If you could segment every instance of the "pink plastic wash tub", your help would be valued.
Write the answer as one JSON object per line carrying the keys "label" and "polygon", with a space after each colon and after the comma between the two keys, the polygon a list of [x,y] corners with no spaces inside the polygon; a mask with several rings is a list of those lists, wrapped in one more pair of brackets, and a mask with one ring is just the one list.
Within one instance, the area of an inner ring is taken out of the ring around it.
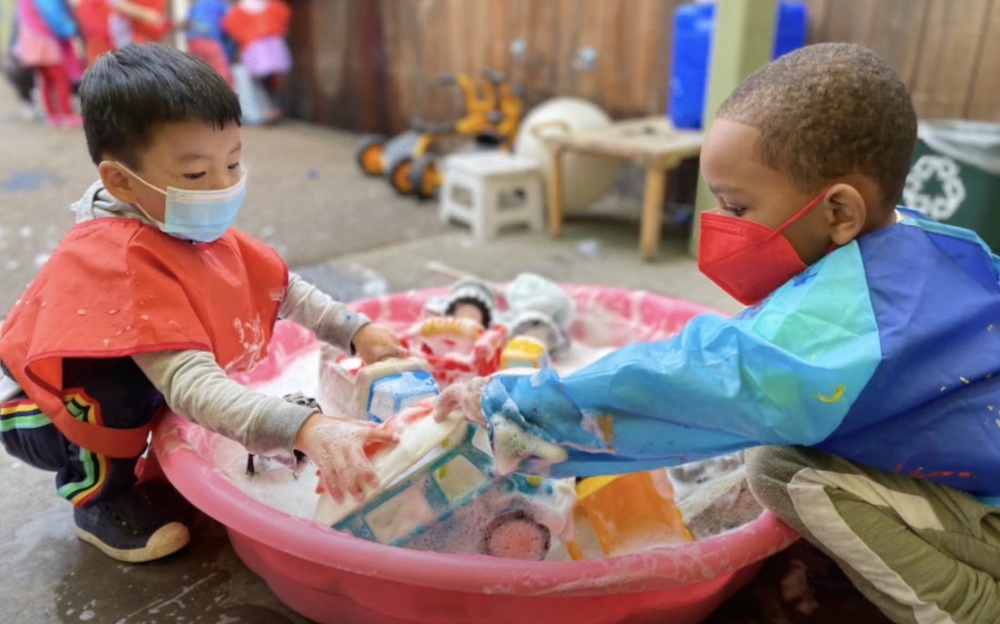
{"label": "pink plastic wash tub", "polygon": [[[587,624],[629,622],[692,624],[702,620],[757,573],[765,558],[795,542],[795,532],[766,512],[742,528],[704,540],[601,560],[556,562],[526,562],[479,556],[439,554],[385,546],[343,535],[305,519],[292,516],[249,498],[213,462],[210,445],[213,434],[173,414],[167,414],[154,430],[153,445],[165,474],[178,490],[198,508],[226,526],[235,552],[249,568],[265,580],[277,597],[295,611],[317,622],[336,624],[403,623],[454,624],[532,622]],[[630,341],[660,339],[677,331],[689,318],[709,310],[690,303],[646,293],[598,287],[567,285],[577,304],[577,318],[571,330],[573,337],[596,346],[620,345]],[[251,385],[268,380],[315,343],[315,337],[295,325],[279,323],[268,359],[242,380]],[[440,291],[420,291],[355,302],[354,307],[375,320],[402,331],[420,316],[425,300]]]}

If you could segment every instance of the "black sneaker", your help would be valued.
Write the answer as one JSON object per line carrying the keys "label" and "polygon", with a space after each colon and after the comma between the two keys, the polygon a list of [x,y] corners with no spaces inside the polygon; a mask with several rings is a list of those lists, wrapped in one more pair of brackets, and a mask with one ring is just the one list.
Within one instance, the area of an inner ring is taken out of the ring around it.
{"label": "black sneaker", "polygon": [[85,508],[74,508],[74,519],[78,538],[94,546],[113,559],[130,563],[147,562],[165,557],[176,552],[189,543],[190,534],[185,524],[171,519],[165,519],[148,495],[140,489],[132,489],[111,500],[98,502]]}

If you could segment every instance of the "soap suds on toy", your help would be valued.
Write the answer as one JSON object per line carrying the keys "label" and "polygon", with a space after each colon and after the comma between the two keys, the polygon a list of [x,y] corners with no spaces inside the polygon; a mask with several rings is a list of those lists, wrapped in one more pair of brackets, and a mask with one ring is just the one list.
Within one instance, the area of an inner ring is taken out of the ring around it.
{"label": "soap suds on toy", "polygon": [[[551,482],[552,491],[544,495],[547,502],[540,504],[514,492],[509,484],[498,483],[453,512],[449,522],[432,525],[425,531],[407,543],[408,547],[424,551],[478,553],[485,542],[490,544],[493,554],[509,554],[519,558],[530,557],[538,551],[524,545],[534,542],[539,545],[548,538],[565,539],[572,534],[572,521],[571,508],[575,498],[572,478]],[[513,526],[519,534],[506,546],[514,546],[514,550],[504,550],[504,543],[512,536],[499,534]]]}
{"label": "soap suds on toy", "polygon": [[666,469],[674,488],[674,499],[689,529],[696,539],[703,539],[741,526],[757,518],[763,510],[749,489],[746,479],[743,452],[688,463]]}
{"label": "soap suds on toy", "polygon": [[493,431],[493,441],[497,471],[501,474],[509,474],[515,471],[523,459],[532,459],[537,472],[537,466],[558,463],[565,460],[567,456],[565,449],[546,441],[524,429],[510,419],[499,418],[492,421]]}
{"label": "soap suds on toy", "polygon": [[[668,470],[674,484],[676,501],[695,537],[701,539],[742,525],[759,516],[760,509],[746,487],[741,456],[707,460],[708,468],[702,461]],[[242,446],[221,436],[213,436],[212,452],[215,465],[227,475],[233,483],[251,498],[288,514],[307,519],[313,519],[320,498],[316,491],[319,481],[315,467],[310,461],[296,478],[284,464],[259,456],[255,458],[256,475],[249,478],[246,473],[247,453]],[[254,385],[254,389],[267,395],[282,396],[297,391],[323,401],[320,389],[320,350],[318,346],[281,361],[280,372],[274,379]],[[553,367],[562,375],[567,375],[611,352],[613,348],[604,343],[597,347],[577,339]],[[435,542],[443,537],[428,531],[411,546],[434,551]],[[474,517],[487,513],[480,504],[464,507],[462,512]],[[511,436],[508,443],[518,441],[534,447],[518,436]],[[511,470],[513,466],[497,466],[503,470]],[[698,467],[706,468],[699,474]],[[324,412],[330,413],[324,403]]]}

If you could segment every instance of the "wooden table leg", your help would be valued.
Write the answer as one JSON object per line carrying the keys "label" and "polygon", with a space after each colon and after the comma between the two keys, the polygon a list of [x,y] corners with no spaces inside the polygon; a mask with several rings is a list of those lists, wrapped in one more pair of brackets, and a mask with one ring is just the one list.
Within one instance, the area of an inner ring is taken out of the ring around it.
{"label": "wooden table leg", "polygon": [[561,165],[562,149],[554,148],[550,152],[550,167],[548,183],[548,212],[550,233],[552,237],[557,237],[560,235],[563,221],[562,210],[562,195],[561,191],[562,179],[562,169]]}
{"label": "wooden table leg", "polygon": [[661,166],[649,165],[646,169],[643,208],[641,220],[640,243],[640,257],[644,260],[651,260],[656,254],[660,246],[662,222],[663,205],[666,189],[666,182],[667,170]]}

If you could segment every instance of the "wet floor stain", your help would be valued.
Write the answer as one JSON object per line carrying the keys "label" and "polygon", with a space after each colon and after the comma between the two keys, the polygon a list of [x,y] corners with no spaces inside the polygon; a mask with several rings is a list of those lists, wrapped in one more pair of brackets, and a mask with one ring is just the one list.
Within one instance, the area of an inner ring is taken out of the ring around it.
{"label": "wet floor stain", "polygon": [[20,169],[9,174],[0,181],[0,190],[12,193],[28,193],[37,191],[47,185],[58,185],[64,183],[64,178],[44,168]]}
{"label": "wet floor stain", "polygon": [[183,519],[192,529],[192,543],[187,549],[161,560],[142,564],[120,563],[109,559],[92,547],[72,539],[69,556],[59,567],[63,576],[56,580],[47,605],[37,605],[31,615],[44,611],[42,619],[23,619],[14,621],[40,621],[64,624],[96,623],[119,624],[305,624],[305,620],[295,615],[279,604],[258,578],[250,574],[227,545],[228,539],[224,528],[197,512]]}

